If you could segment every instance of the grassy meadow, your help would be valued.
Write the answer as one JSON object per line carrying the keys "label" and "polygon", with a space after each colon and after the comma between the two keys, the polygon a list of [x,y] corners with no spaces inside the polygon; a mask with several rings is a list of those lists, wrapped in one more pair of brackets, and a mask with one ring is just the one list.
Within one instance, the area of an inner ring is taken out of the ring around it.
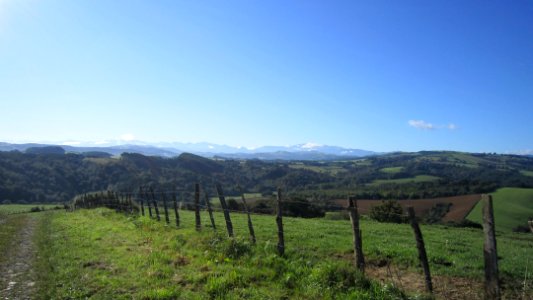
{"label": "grassy meadow", "polygon": [[[382,179],[374,180],[374,181],[369,184],[371,185],[394,184],[402,184],[412,182],[430,182],[439,180],[440,178],[436,176],[426,175],[417,175],[417,176],[405,178],[393,179]],[[388,173],[393,173],[395,172],[389,170]]]}
{"label": "grassy meadow", "polygon": [[[533,189],[519,188],[502,188],[491,194],[493,197],[493,206],[496,229],[503,231],[510,231],[514,228],[521,225],[523,226],[527,225],[528,218],[533,218]],[[481,215],[482,206],[482,202],[480,201],[468,216],[467,219],[481,223],[482,221]]]}
{"label": "grassy meadow", "polygon": [[[38,285],[40,293],[45,298],[64,299],[68,298],[123,299],[241,299],[395,299],[420,298],[424,289],[413,282],[422,282],[412,230],[408,224],[386,224],[363,219],[361,225],[369,280],[352,267],[352,235],[349,221],[339,220],[284,218],[286,249],[286,257],[279,257],[276,252],[277,236],[275,218],[271,216],[253,215],[253,219],[258,243],[254,246],[249,242],[245,214],[232,214],[236,237],[233,242],[226,237],[222,213],[215,213],[218,234],[213,233],[206,213],[202,212],[203,227],[201,232],[194,231],[194,212],[180,211],[182,229],[176,229],[173,217],[169,226],[145,217],[128,216],[108,209],[101,208],[72,212],[45,212],[38,234],[40,257],[37,264],[41,275]],[[480,283],[483,277],[482,231],[441,226],[421,226],[424,236],[438,298],[449,298],[454,289],[459,298],[466,295],[473,299],[481,298]],[[525,274],[531,279],[532,261],[525,260],[533,247],[533,236],[525,234],[506,233],[497,235],[501,275],[506,296],[513,298],[520,294]],[[533,280],[528,279],[526,293],[532,293]],[[413,281],[401,283],[400,278],[408,278]]]}
{"label": "grassy meadow", "polygon": [[57,207],[62,207],[61,205],[49,204],[1,204],[0,207],[0,215],[12,214],[30,212],[32,208],[37,207],[40,209],[48,210],[53,209]]}

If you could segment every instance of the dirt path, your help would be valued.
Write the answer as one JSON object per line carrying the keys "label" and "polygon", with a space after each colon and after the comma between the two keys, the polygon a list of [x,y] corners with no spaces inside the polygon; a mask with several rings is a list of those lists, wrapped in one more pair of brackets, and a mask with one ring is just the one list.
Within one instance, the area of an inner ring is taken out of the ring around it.
{"label": "dirt path", "polygon": [[26,216],[23,227],[19,229],[7,253],[3,254],[5,259],[0,265],[0,299],[31,299],[34,292],[35,279],[36,275],[32,267],[33,260],[36,254],[36,248],[33,242],[33,237],[37,224],[36,218],[32,216]]}

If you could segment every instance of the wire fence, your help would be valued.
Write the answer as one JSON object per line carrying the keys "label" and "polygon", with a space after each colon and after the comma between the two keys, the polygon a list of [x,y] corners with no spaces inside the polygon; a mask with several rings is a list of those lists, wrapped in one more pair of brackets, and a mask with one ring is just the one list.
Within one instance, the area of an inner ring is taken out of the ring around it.
{"label": "wire fence", "polygon": [[[92,193],[77,196],[72,202],[71,210],[82,208],[90,208],[104,206],[126,214],[136,215],[145,215],[165,222],[169,225],[175,223],[178,228],[188,227],[211,228],[220,231],[230,223],[233,231],[239,236],[247,236],[251,233],[255,242],[256,236],[271,243],[281,234],[287,242],[287,248],[283,245],[283,250],[287,249],[290,253],[303,253],[309,250],[310,244],[309,240],[327,243],[327,239],[324,232],[312,231],[306,236],[302,237],[302,228],[303,224],[299,218],[289,218],[283,219],[283,226],[275,229],[274,220],[271,228],[261,228],[252,234],[250,227],[250,219],[246,220],[246,215],[250,215],[256,218],[273,218],[279,211],[275,199],[268,199],[268,203],[274,205],[268,213],[248,210],[246,204],[237,208],[231,208],[221,202],[221,206],[210,204],[211,198],[204,192],[204,197],[195,194],[195,199],[186,198],[179,194],[191,191],[156,191],[152,189],[142,188],[137,193],[108,191]],[[376,275],[396,285],[402,289],[406,282],[405,275],[407,271],[395,266],[389,258],[384,263],[378,262],[379,270],[387,270]],[[314,203],[307,201],[286,198],[277,200],[281,202],[281,207],[292,204],[318,208],[323,210],[344,211],[350,211],[349,199],[346,206],[326,203]],[[456,284],[439,275],[434,287],[445,297],[452,295],[450,287]],[[514,291],[513,295],[521,295],[523,299],[531,299],[531,286],[533,282],[528,276],[527,268],[522,290],[511,286]],[[199,218],[192,219],[191,215],[179,215],[183,210],[190,211],[209,211],[211,223],[204,224],[199,227]],[[417,243],[419,253],[418,258],[422,261],[418,239],[422,240],[422,235],[418,236],[415,229],[415,241],[397,246],[414,250]],[[348,238],[350,230],[348,222],[336,222],[332,230],[345,231]],[[431,247],[449,247],[448,240],[431,238]],[[411,224],[416,221],[415,214],[388,212],[403,219],[411,219]],[[469,295],[475,298],[474,294],[479,295],[480,287],[473,280],[470,284],[471,291]],[[369,214],[372,210],[368,208],[359,208],[355,207],[357,214]],[[431,280],[428,267],[426,271],[426,285],[428,280],[430,285],[425,287],[432,293]],[[307,219],[305,225],[314,228],[313,222],[323,222],[322,219]],[[384,239],[389,239],[393,242],[397,239],[384,233]],[[237,196],[226,197],[219,193],[218,198],[230,198],[239,199]],[[355,229],[353,229],[354,237],[354,247],[356,247]],[[224,214],[235,217],[230,221]],[[427,256],[425,264],[429,266]],[[214,221],[211,213],[215,214]],[[230,238],[235,235],[232,231]],[[352,228],[354,226],[352,216]],[[412,260],[416,260],[415,254]]]}

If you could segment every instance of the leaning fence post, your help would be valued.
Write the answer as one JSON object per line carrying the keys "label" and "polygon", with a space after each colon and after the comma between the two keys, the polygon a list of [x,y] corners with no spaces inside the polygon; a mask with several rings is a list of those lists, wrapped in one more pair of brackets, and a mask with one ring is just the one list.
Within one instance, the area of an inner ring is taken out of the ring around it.
{"label": "leaning fence post", "polygon": [[349,214],[352,226],[353,236],[354,252],[355,264],[358,269],[363,272],[365,265],[362,247],[362,239],[361,232],[359,224],[359,217],[357,204],[357,200],[353,197],[348,197],[348,206]]}
{"label": "leaning fence post", "polygon": [[426,288],[429,293],[433,293],[433,289],[428,260],[423,238],[419,225],[416,219],[415,212],[413,207],[408,207],[408,214],[410,219],[410,223],[413,229],[416,241],[420,261],[424,271],[425,277]]}
{"label": "leaning fence post", "polygon": [[200,196],[200,186],[197,182],[195,185],[195,198],[194,202],[195,206],[195,227],[197,231],[200,231],[201,229],[200,208],[199,204]]}
{"label": "leaning fence post", "polygon": [[532,233],[533,233],[533,220],[529,220],[531,221],[528,221],[529,228]]}
{"label": "leaning fence post", "polygon": [[170,223],[168,209],[167,205],[167,201],[165,193],[164,194],[163,192],[162,197],[164,208],[165,218],[166,224],[168,224]]}
{"label": "leaning fence post", "polygon": [[204,191],[205,199],[205,201],[208,211],[211,223],[214,231],[216,231],[216,227],[215,223],[211,206],[208,194]]}
{"label": "leaning fence post", "polygon": [[154,191],[153,188],[150,188],[151,195],[155,210],[156,214],[157,221],[161,221],[159,211],[156,198],[155,197]]}
{"label": "leaning fence post", "polygon": [[498,262],[496,241],[495,232],[495,227],[493,211],[493,203],[491,195],[483,195],[482,200],[483,204],[482,208],[483,220],[484,244],[485,281],[485,299],[501,299],[498,275]]}
{"label": "leaning fence post", "polygon": [[247,214],[247,218],[249,231],[251,240],[254,245],[256,243],[256,239],[254,230],[251,217],[249,208],[246,202],[245,196],[243,190],[239,188],[241,193],[241,197],[245,210]]}
{"label": "leaning fence post", "polygon": [[277,214],[276,221],[278,229],[278,244],[277,246],[279,255],[282,256],[284,255],[285,246],[284,241],[284,236],[282,218],[282,199],[281,190],[279,187],[277,190]]}
{"label": "leaning fence post", "polygon": [[177,200],[176,194],[174,191],[172,195],[173,199],[173,206],[175,214],[176,224],[177,227],[181,226],[180,225],[180,219],[178,211]]}
{"label": "leaning fence post", "polygon": [[221,185],[217,182],[216,187],[216,188],[218,195],[223,211],[226,223],[226,225],[229,237],[233,237],[233,228],[231,220],[229,211],[225,200],[224,193],[223,193]]}

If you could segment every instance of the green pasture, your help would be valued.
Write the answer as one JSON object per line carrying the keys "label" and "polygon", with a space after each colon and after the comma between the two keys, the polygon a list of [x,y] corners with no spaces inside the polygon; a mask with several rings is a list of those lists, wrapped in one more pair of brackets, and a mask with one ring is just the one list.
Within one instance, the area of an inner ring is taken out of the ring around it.
{"label": "green pasture", "polygon": [[[40,231],[39,289],[44,298],[147,299],[363,299],[405,299],[418,296],[413,294],[407,295],[390,285],[384,285],[368,279],[354,269],[352,263],[352,239],[350,222],[346,220],[284,218],[286,248],[285,257],[279,257],[276,250],[277,230],[274,216],[252,215],[258,243],[254,245],[249,241],[246,216],[242,214],[232,214],[235,237],[234,241],[227,237],[224,219],[220,212],[215,213],[217,233],[211,228],[206,212],[202,212],[202,231],[197,233],[194,228],[194,212],[180,211],[181,226],[178,230],[172,217],[170,225],[143,217],[132,217],[103,208],[66,213],[48,212]],[[422,226],[432,273],[437,276],[465,278],[481,281],[483,277],[483,234],[481,230],[453,228],[442,226]],[[421,277],[412,230],[408,224],[387,224],[362,219],[363,246],[368,268],[392,264]],[[533,286],[531,273],[533,261],[524,261],[533,246],[533,235],[507,233],[498,235],[500,266],[505,295],[512,298],[517,287],[521,286],[525,274],[529,274],[527,281],[529,287]]]}
{"label": "green pasture", "polygon": [[10,214],[21,213],[30,212],[32,208],[37,207],[41,209],[48,210],[53,209],[56,207],[62,207],[62,205],[50,204],[1,204],[0,207],[0,214]]}
{"label": "green pasture", "polygon": [[[533,189],[519,188],[502,188],[493,193],[492,192],[494,214],[496,229],[503,231],[509,231],[518,226],[526,226],[529,218],[533,218]],[[481,213],[482,209],[482,201],[478,202],[478,203],[467,217],[470,220],[481,223],[482,221]]]}
{"label": "green pasture", "polygon": [[370,185],[374,185],[393,184],[401,184],[413,182],[430,182],[439,180],[440,178],[436,176],[426,175],[417,175],[417,176],[405,178],[395,179],[381,179],[375,180],[370,183]]}
{"label": "green pasture", "polygon": [[388,167],[386,168],[382,168],[378,171],[385,173],[390,174],[395,174],[401,172],[403,169],[403,167]]}
{"label": "green pasture", "polygon": [[533,171],[521,170],[520,173],[526,176],[530,176],[533,177]]}

